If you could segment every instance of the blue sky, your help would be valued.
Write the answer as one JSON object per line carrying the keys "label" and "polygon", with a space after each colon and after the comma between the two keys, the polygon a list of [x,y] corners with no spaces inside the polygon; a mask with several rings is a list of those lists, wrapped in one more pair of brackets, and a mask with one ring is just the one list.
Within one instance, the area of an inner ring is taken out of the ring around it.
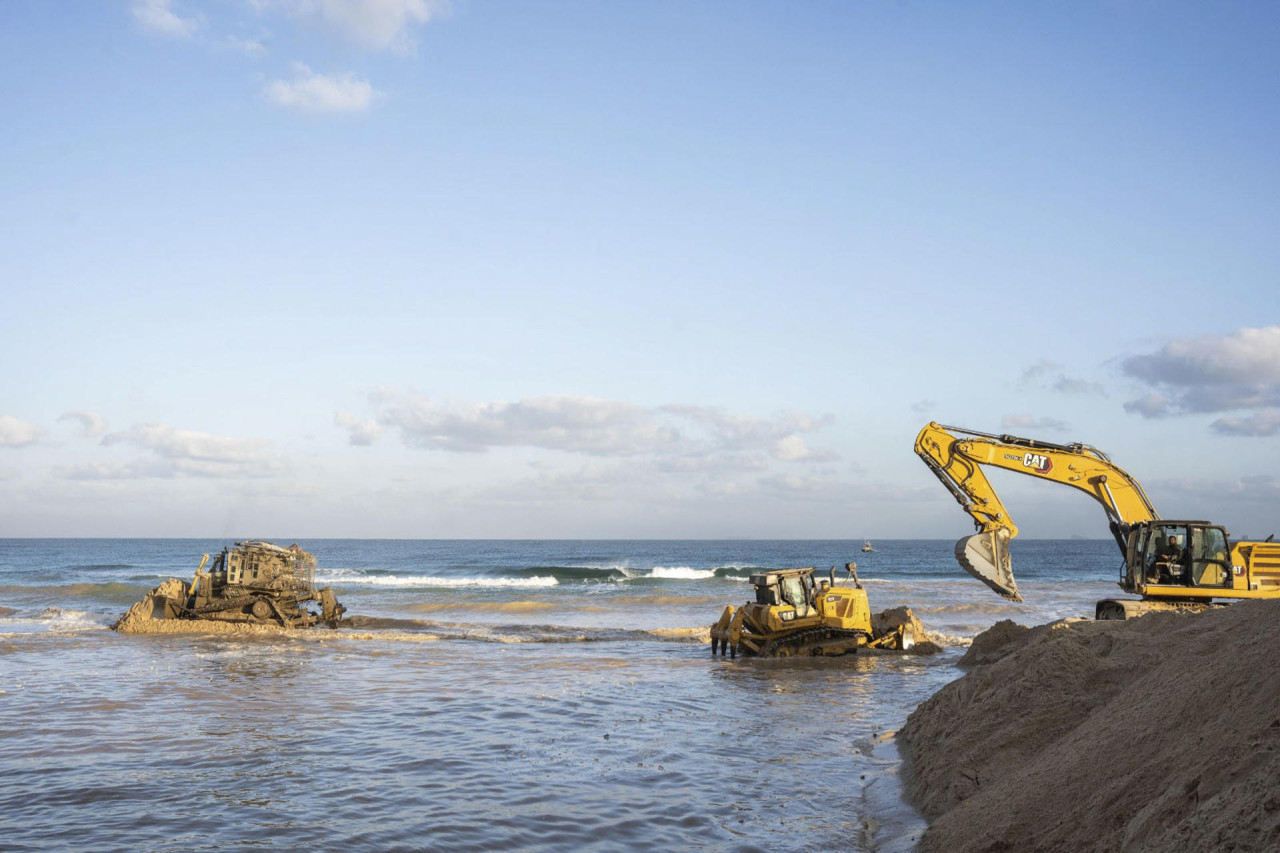
{"label": "blue sky", "polygon": [[[0,536],[960,537],[970,523],[910,449],[926,421],[1098,446],[1142,481],[1165,516],[1214,518],[1240,536],[1280,528],[1280,239],[1280,54],[1280,10],[1267,4],[1144,2],[1024,3],[495,2],[408,0],[134,0],[53,4],[18,0],[0,5],[0,188],[0,501]],[[1101,510],[1080,495],[1010,475],[994,477],[1025,537],[1106,536]]]}

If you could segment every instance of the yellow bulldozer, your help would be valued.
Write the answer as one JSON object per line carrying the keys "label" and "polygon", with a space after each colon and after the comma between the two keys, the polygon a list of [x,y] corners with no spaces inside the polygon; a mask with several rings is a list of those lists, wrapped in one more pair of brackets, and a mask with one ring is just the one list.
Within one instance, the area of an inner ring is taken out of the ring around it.
{"label": "yellow bulldozer", "polygon": [[1156,609],[1203,609],[1215,599],[1280,598],[1280,544],[1270,542],[1231,542],[1226,528],[1206,521],[1161,519],[1139,482],[1097,449],[1081,443],[1059,444],[1008,435],[998,435],[930,422],[918,434],[914,449],[972,518],[978,532],[957,541],[954,554],[963,569],[1005,598],[1022,602],[1013,573],[1008,543],[1019,533],[981,467],[990,466],[1073,487],[1089,495],[1102,505],[1123,559],[1118,586],[1141,599],[1105,599],[1096,604],[1097,619],[1125,619]]}
{"label": "yellow bulldozer", "polygon": [[713,655],[776,657],[838,655],[855,652],[861,648],[911,649],[916,642],[914,617],[904,608],[872,618],[865,590],[857,579],[855,563],[848,563],[849,585],[836,585],[834,566],[827,580],[815,581],[813,567],[774,570],[753,575],[748,579],[755,591],[755,600],[739,607],[728,605],[710,631]]}

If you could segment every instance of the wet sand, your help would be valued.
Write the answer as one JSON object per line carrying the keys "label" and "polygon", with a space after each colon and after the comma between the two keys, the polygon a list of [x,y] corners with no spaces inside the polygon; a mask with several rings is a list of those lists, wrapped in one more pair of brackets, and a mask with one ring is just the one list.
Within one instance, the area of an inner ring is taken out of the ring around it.
{"label": "wet sand", "polygon": [[1064,621],[1028,630],[1003,622],[976,638],[968,654],[969,672],[919,705],[898,737],[909,766],[907,784],[911,799],[931,821],[919,847],[923,851],[1066,850],[1280,850],[1280,674],[1273,655],[1280,644],[1280,602],[1247,602],[1201,614],[1158,613],[1126,622]]}

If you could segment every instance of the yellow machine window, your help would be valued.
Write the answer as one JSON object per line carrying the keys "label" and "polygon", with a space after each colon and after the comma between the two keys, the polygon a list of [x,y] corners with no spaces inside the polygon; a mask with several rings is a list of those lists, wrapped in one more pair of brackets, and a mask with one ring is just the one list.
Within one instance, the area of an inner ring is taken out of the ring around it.
{"label": "yellow machine window", "polygon": [[1198,586],[1229,586],[1232,582],[1232,575],[1227,561],[1228,553],[1224,532],[1218,528],[1193,528],[1190,535],[1191,573],[1191,582]]}

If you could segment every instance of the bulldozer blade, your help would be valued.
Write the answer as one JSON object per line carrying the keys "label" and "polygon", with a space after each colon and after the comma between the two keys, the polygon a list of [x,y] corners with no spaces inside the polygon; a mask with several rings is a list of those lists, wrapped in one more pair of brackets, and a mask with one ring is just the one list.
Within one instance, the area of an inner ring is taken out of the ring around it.
{"label": "bulldozer blade", "polygon": [[1022,602],[1013,574],[1008,546],[1008,535],[1006,531],[999,530],[990,532],[982,532],[960,539],[955,546],[955,557],[964,570],[1002,596],[1014,602]]}
{"label": "bulldozer blade", "polygon": [[180,605],[175,601],[163,595],[149,595],[152,604],[151,619],[174,619],[179,618],[181,611]]}
{"label": "bulldozer blade", "polygon": [[321,619],[332,628],[337,626],[346,610],[344,606],[337,602],[336,598],[329,587],[322,587],[317,593],[322,609]]}

